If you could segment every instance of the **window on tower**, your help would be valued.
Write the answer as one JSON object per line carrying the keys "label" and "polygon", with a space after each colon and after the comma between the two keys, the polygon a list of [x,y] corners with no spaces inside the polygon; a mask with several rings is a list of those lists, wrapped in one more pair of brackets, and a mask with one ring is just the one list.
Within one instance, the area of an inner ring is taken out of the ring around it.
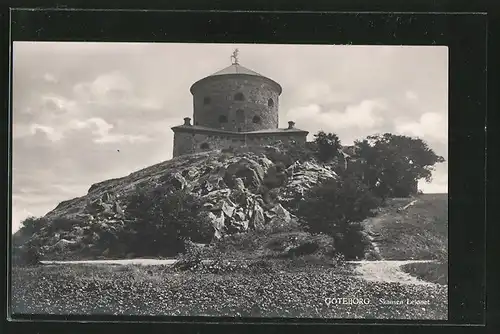
{"label": "window on tower", "polygon": [[261,124],[261,118],[258,116],[254,116],[252,120],[253,122],[253,123],[257,124]]}
{"label": "window on tower", "polygon": [[234,97],[234,100],[237,101],[242,101],[244,100],[244,96],[243,93],[239,92],[240,93],[236,93]]}
{"label": "window on tower", "polygon": [[274,106],[274,102],[272,98],[271,97],[268,101],[268,105],[269,107],[273,107]]}
{"label": "window on tower", "polygon": [[209,149],[209,144],[205,142],[206,143],[202,143],[200,146],[201,149],[205,150]]}
{"label": "window on tower", "polygon": [[222,123],[227,123],[228,121],[227,116],[223,115],[220,115],[219,118],[219,122]]}

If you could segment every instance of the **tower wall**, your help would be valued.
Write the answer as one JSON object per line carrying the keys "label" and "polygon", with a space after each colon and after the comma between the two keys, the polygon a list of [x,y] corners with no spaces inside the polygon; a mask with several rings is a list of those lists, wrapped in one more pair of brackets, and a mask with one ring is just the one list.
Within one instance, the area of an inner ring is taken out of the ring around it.
{"label": "tower wall", "polygon": [[[238,74],[236,75],[224,75],[208,77],[194,85],[192,89],[194,110],[194,125],[202,126],[231,131],[252,131],[266,129],[278,129],[278,122],[279,96],[281,92],[281,87],[265,77]],[[237,93],[243,94],[243,101],[237,100]]]}

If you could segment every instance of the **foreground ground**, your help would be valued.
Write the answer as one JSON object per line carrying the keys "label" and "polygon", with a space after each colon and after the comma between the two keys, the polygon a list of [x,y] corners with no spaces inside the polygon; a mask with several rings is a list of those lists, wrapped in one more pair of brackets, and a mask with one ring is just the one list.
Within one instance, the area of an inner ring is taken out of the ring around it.
{"label": "foreground ground", "polygon": [[[176,272],[171,266],[159,265],[47,265],[29,268],[14,268],[12,285],[13,313],[44,314],[82,314],[204,316],[279,317],[391,319],[447,319],[447,286],[422,281],[384,282],[384,276],[370,279],[370,271],[359,272],[357,263],[335,268],[320,267],[291,270],[262,267],[222,274],[190,272]],[[363,299],[367,304],[355,304],[347,299]],[[348,298],[339,302],[338,298]]]}
{"label": "foreground ground", "polygon": [[[278,234],[247,238],[236,243],[239,248],[231,252],[257,265],[239,268],[230,272],[220,273],[197,271],[176,271],[172,265],[176,260],[139,259],[83,263],[47,264],[34,267],[14,267],[12,274],[12,309],[15,314],[64,314],[83,315],[97,314],[122,315],[281,317],[443,320],[447,318],[447,196],[443,194],[420,196],[416,199],[394,200],[375,217],[364,222],[379,253],[381,261],[357,261],[334,267],[297,261],[286,264],[274,259],[261,260],[267,254],[255,251],[287,235]],[[364,300],[363,304],[353,303],[353,299]]]}

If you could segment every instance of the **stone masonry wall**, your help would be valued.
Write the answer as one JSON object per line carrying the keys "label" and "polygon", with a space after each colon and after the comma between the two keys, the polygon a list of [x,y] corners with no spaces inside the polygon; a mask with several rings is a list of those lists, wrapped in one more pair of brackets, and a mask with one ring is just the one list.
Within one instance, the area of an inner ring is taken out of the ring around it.
{"label": "stone masonry wall", "polygon": [[215,134],[195,133],[181,132],[179,131],[174,134],[174,143],[173,156],[175,157],[180,155],[196,153],[205,151],[229,148],[234,148],[247,145],[248,146],[261,146],[270,145],[278,141],[281,141],[286,144],[289,143],[293,140],[300,145],[304,145],[306,141],[306,135],[302,133],[284,133],[253,135],[249,136],[234,134]]}
{"label": "stone masonry wall", "polygon": [[[266,129],[274,129],[278,127],[279,92],[275,86],[270,83],[267,79],[261,77],[240,75],[239,77],[229,77],[225,75],[218,77],[212,77],[197,85],[196,89],[193,93],[194,111],[194,125],[197,125],[230,131],[252,131]],[[243,93],[243,101],[234,100],[237,93]]]}

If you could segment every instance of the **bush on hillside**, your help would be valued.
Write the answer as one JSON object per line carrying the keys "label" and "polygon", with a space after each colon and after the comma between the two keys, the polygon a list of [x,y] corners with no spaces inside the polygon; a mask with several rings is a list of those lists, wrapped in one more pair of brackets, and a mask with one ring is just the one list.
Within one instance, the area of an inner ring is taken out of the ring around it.
{"label": "bush on hillside", "polygon": [[43,227],[47,226],[48,222],[48,220],[42,217],[29,217],[27,218],[21,222],[20,226],[19,233],[25,236],[30,236],[40,231]]}
{"label": "bush on hillside", "polygon": [[214,234],[211,225],[206,222],[201,213],[202,206],[196,197],[183,190],[179,190],[172,193],[164,193],[160,191],[148,192],[140,190],[130,199],[126,214],[134,221],[128,225],[126,230],[121,230],[118,239],[127,246],[127,253],[133,253],[139,256],[172,256],[184,251],[184,240],[188,239],[197,242],[209,242]]}
{"label": "bush on hillside", "polygon": [[359,222],[373,215],[373,209],[377,208],[381,203],[380,199],[373,195],[365,184],[353,176],[350,176],[345,179],[333,180],[327,181],[312,189],[306,196],[304,200],[297,203],[297,213],[304,223],[306,229],[312,233],[326,233],[334,238],[336,251],[343,253],[348,258],[362,257],[364,253],[367,243],[361,231],[362,229]]}

